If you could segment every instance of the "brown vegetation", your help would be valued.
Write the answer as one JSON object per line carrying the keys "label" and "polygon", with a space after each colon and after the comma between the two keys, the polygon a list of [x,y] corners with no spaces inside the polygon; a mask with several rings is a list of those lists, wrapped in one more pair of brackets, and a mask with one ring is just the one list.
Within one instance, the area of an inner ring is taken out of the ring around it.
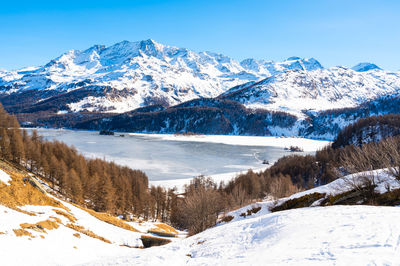
{"label": "brown vegetation", "polygon": [[13,229],[14,232],[17,237],[26,236],[33,238],[34,236],[28,231],[24,229]]}
{"label": "brown vegetation", "polygon": [[[0,159],[13,164],[13,168],[18,168],[22,169],[18,178],[12,182],[19,182],[11,187],[0,183],[0,203],[10,208],[27,204],[36,205],[46,205],[63,208],[57,201],[39,194],[41,192],[31,186],[35,185],[35,180],[29,177],[23,169],[33,172],[49,183],[52,188],[68,200],[99,212],[129,216],[134,215],[143,217],[147,219],[158,219],[162,221],[168,221],[173,193],[160,187],[153,187],[149,190],[147,176],[141,171],[119,166],[114,163],[99,159],[86,159],[73,148],[69,147],[65,144],[57,141],[47,141],[41,138],[35,130],[30,136],[25,130],[20,130],[18,122],[14,116],[8,115],[0,105]],[[26,181],[32,185],[26,187],[22,177],[26,177]]]}
{"label": "brown vegetation", "polygon": [[203,177],[199,177],[192,180],[185,190],[185,197],[181,200],[177,201],[177,205],[175,206],[173,215],[171,215],[171,221],[179,227],[188,229],[191,235],[198,233],[216,224],[220,212],[224,210],[225,206],[222,194],[218,192],[216,186],[211,179]]}
{"label": "brown vegetation", "polygon": [[32,213],[16,208],[19,206],[30,205],[51,206],[66,209],[66,207],[58,201],[52,198],[47,196],[32,186],[28,182],[24,181],[24,177],[28,174],[15,170],[11,170],[12,168],[8,166],[8,164],[4,162],[0,162],[0,168],[4,169],[8,169],[7,172],[12,178],[12,184],[10,185],[0,184],[0,204],[23,213],[30,215],[36,215]]}
{"label": "brown vegetation", "polygon": [[174,228],[166,224],[155,224],[156,227],[149,230],[148,229],[148,233],[153,233],[161,236],[174,237],[178,234],[178,231]]}
{"label": "brown vegetation", "polygon": [[[42,221],[37,223],[36,225],[39,227],[49,230],[51,230],[59,228],[61,221],[59,219],[55,221],[48,219],[49,220]],[[50,217],[54,219],[57,217]]]}
{"label": "brown vegetation", "polygon": [[59,215],[66,217],[71,223],[75,223],[77,220],[74,216],[70,214],[63,211],[57,209],[53,209],[54,212]]}
{"label": "brown vegetation", "polygon": [[126,223],[122,220],[106,213],[102,213],[96,212],[92,210],[88,209],[83,209],[93,216],[100,220],[113,225],[124,229],[127,230],[135,232],[139,232],[139,231],[130,225]]}
{"label": "brown vegetation", "polygon": [[273,212],[291,209],[298,208],[309,207],[313,203],[316,201],[325,197],[325,194],[317,193],[311,193],[313,194],[308,194],[304,196],[297,198],[291,199],[286,201],[280,205],[274,207],[270,210]]}
{"label": "brown vegetation", "polygon": [[86,235],[90,237],[98,239],[106,243],[107,243],[111,244],[112,242],[103,237],[97,235],[93,232],[87,229],[86,229],[82,226],[81,226],[74,224],[68,223],[70,224],[66,224],[66,227],[70,228],[78,232]]}
{"label": "brown vegetation", "polygon": [[221,222],[227,222],[225,223],[232,221],[234,217],[230,215],[226,216],[224,216],[221,220]]}

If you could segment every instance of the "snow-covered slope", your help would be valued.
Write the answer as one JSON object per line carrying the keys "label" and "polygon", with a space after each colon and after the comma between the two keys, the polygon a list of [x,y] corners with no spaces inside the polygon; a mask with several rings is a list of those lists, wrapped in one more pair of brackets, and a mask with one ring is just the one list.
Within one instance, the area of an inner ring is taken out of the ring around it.
{"label": "snow-covered slope", "polygon": [[[76,112],[84,110],[92,111],[125,112],[140,107],[154,104],[173,105],[197,98],[221,96],[239,101],[249,107],[258,107],[283,111],[292,111],[298,115],[302,109],[324,110],[331,108],[350,107],[383,94],[390,94],[399,89],[400,77],[398,73],[391,73],[382,70],[374,64],[362,63],[352,69],[340,67],[325,69],[315,58],[305,59],[291,57],[282,62],[248,59],[239,62],[221,54],[209,52],[196,52],[183,48],[179,48],[161,44],[150,39],[145,41],[132,42],[124,41],[110,46],[96,45],[84,51],[72,50],[67,52],[43,66],[26,68],[14,71],[0,70],[0,96],[4,105],[15,112],[56,111],[64,111]],[[20,100],[14,101],[17,94]],[[33,106],[37,109],[26,109]]]}
{"label": "snow-covered slope", "polygon": [[[102,213],[98,213],[78,206],[47,193],[52,191],[47,185],[32,174],[14,169],[9,165],[0,160],[0,184],[0,265],[73,265],[103,258],[110,256],[127,255],[131,253],[134,248],[143,247],[141,239],[142,235],[153,236],[155,231],[161,231],[170,230],[175,233],[174,229],[164,224],[153,222],[147,222],[136,220],[129,223],[118,218]],[[174,238],[167,238],[171,241],[178,241],[179,237]]]}
{"label": "snow-covered slope", "polygon": [[[395,222],[400,219],[400,207],[362,206],[336,206],[303,208],[271,213],[270,207],[276,205],[275,201],[259,202],[229,213],[235,218],[228,222],[223,222],[201,233],[185,239],[176,238],[171,243],[164,246],[146,249],[128,248],[137,245],[141,232],[130,231],[103,221],[86,210],[41,192],[27,182],[22,173],[12,171],[9,166],[2,164],[8,176],[9,184],[0,183],[0,261],[2,265],[284,265],[398,265],[400,261],[400,224]],[[333,193],[344,187],[340,179],[323,187],[293,195],[286,200],[317,192],[324,193]],[[380,177],[377,190],[382,194],[387,190],[386,182],[397,182],[383,170],[376,170],[375,174]],[[155,224],[132,222],[132,226],[139,231],[145,231]],[[259,208],[250,215],[243,218],[240,213]],[[24,205],[20,202],[31,202],[33,205]],[[399,188],[394,183],[391,188]],[[349,177],[361,176],[357,174]]]}
{"label": "snow-covered slope", "polygon": [[146,250],[133,250],[129,256],[115,256],[108,259],[97,260],[84,265],[231,265],[398,265],[400,261],[399,247],[400,227],[395,221],[400,218],[400,207],[346,206],[331,206],[299,209],[281,212],[256,215],[237,221],[233,221],[207,230],[190,238],[161,247],[156,247]]}
{"label": "snow-covered slope", "polygon": [[355,70],[343,67],[335,67],[327,69],[317,68],[310,71],[296,69],[276,74],[256,83],[251,83],[233,88],[222,94],[220,97],[227,99],[238,101],[248,107],[289,112],[300,116],[303,110],[321,111],[322,110],[344,108],[357,106],[365,102],[384,95],[398,94],[400,90],[400,74],[383,71],[378,68],[360,69]]}
{"label": "snow-covered slope", "polygon": [[[92,111],[108,111],[121,112],[156,103],[160,103],[172,105],[196,98],[203,97],[214,97],[234,86],[293,69],[300,69],[311,70],[322,66],[314,59],[305,60],[298,58],[293,58],[281,63],[268,62],[249,59],[240,63],[226,56],[210,52],[202,52],[198,53],[184,48],[180,48],[164,45],[150,39],[145,41],[133,42],[124,41],[108,47],[101,45],[96,45],[84,51],[71,50],[43,66],[39,67],[22,69],[17,71],[0,71],[0,87],[4,93],[12,93],[30,90],[41,90],[57,92],[61,93],[84,88],[97,92],[84,97],[69,99],[68,106],[71,111],[79,111],[85,109]],[[38,96],[38,102],[48,97],[43,94]]]}
{"label": "snow-covered slope", "polygon": [[[359,173],[344,177],[324,186],[298,193],[286,198],[275,201],[265,201],[252,204],[226,214],[233,217],[230,222],[222,222],[215,227],[181,241],[122,257],[115,257],[94,261],[84,265],[127,265],[131,264],[142,265],[172,264],[177,265],[398,265],[400,261],[400,226],[395,222],[400,216],[400,207],[364,206],[342,206],[312,207],[288,210],[271,213],[270,209],[286,201],[298,198],[318,192],[329,195],[336,195],[352,189],[345,180],[360,181],[366,173]],[[391,190],[400,188],[400,183],[384,169],[367,173],[374,174],[377,181],[376,193],[386,193],[389,186]],[[252,214],[248,216],[248,210],[253,210]]]}

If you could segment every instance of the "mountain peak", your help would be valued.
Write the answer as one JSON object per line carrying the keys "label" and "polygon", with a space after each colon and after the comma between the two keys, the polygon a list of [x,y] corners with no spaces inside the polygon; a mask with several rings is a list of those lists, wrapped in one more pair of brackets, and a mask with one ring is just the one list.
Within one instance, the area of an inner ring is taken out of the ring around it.
{"label": "mountain peak", "polygon": [[356,65],[357,66],[352,67],[353,70],[359,72],[364,72],[372,70],[383,70],[375,64],[367,62],[363,62]]}
{"label": "mountain peak", "polygon": [[296,56],[293,56],[288,58],[284,61],[286,61],[301,60],[301,58]]}
{"label": "mountain peak", "polygon": [[323,69],[323,66],[314,58],[302,58],[295,56],[293,56],[288,58],[282,63],[290,66],[290,69],[301,69],[307,71],[312,71],[318,69]]}
{"label": "mountain peak", "polygon": [[143,40],[139,42],[139,50],[150,56],[156,56],[163,52],[164,45],[158,43],[151,39],[146,39],[148,40]]}

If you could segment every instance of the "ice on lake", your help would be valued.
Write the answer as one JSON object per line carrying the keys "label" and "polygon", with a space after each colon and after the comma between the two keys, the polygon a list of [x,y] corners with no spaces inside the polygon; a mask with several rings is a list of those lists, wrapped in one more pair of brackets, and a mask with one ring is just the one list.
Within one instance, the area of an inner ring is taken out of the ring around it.
{"label": "ice on lake", "polygon": [[[272,163],[282,156],[290,154],[282,145],[275,146],[265,146],[265,144],[256,145],[254,139],[262,137],[233,137],[241,140],[240,145],[228,144],[210,141],[217,139],[227,140],[226,143],[235,143],[232,136],[219,136],[215,138],[207,137],[203,139],[195,139],[176,137],[169,135],[124,134],[124,138],[117,134],[113,136],[99,135],[98,131],[81,131],[61,129],[45,129],[41,128],[36,131],[47,140],[58,140],[73,146],[87,157],[100,158],[143,171],[148,175],[150,181],[162,181],[192,178],[199,175],[213,176],[252,169],[258,169],[267,166],[261,163],[266,160]],[[248,138],[253,141],[248,141],[252,145],[246,145],[242,142]]]}

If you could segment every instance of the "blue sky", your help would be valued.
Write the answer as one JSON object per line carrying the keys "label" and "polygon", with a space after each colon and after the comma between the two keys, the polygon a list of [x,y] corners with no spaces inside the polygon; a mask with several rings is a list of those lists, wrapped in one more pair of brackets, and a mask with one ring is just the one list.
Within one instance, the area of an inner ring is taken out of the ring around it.
{"label": "blue sky", "polygon": [[125,0],[91,1],[77,0],[39,1],[2,1],[0,8],[0,68],[11,69],[44,64],[70,49],[85,49],[95,44],[110,45],[123,40],[134,41],[151,38],[161,43],[187,48],[197,51],[210,51],[219,52],[238,60],[251,57],[255,58],[279,61],[294,55],[302,57],[315,57],[325,66],[345,65],[352,66],[359,62],[373,62],[388,70],[400,71],[400,1],[396,0],[346,0],[263,0],[213,0],[181,0],[160,1],[156,0]]}

